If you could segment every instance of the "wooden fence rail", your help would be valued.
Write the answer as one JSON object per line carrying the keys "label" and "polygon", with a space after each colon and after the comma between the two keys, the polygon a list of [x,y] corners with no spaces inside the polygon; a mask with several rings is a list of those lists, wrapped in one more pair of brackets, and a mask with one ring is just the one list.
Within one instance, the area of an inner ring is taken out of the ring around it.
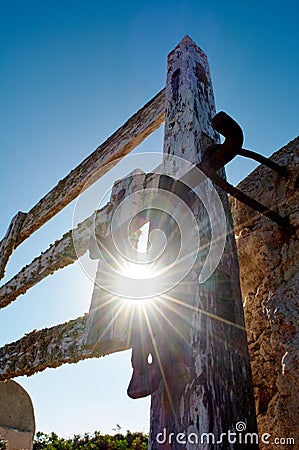
{"label": "wooden fence rail", "polygon": [[[0,288],[0,309],[7,306],[21,295],[26,293],[31,288],[48,276],[61,269],[73,263],[88,251],[91,237],[96,229],[97,237],[103,237],[105,234],[112,217],[114,209],[117,203],[118,191],[123,190],[128,195],[134,191],[147,187],[157,186],[159,181],[160,165],[152,173],[147,175],[138,169],[131,173],[138,181],[134,183],[130,183],[130,176],[124,178],[116,181],[113,187],[110,200],[102,209],[96,211],[82,222],[75,228],[64,234],[61,239],[57,240],[49,246],[49,248],[43,252],[24,267],[12,278],[2,286]],[[140,173],[140,177],[136,177],[136,173]]]}
{"label": "wooden fence rail", "polygon": [[[130,315],[126,314],[122,315],[122,319],[118,321],[97,341],[96,345],[86,345],[87,338],[93,318],[93,312],[71,321],[41,330],[35,330],[17,341],[6,345],[0,349],[0,381],[23,375],[30,375],[48,368],[54,368],[66,363],[74,363],[84,359],[102,356],[131,348],[129,328]],[[109,203],[86,219],[73,230],[68,231],[61,239],[52,244],[49,248],[22,270],[6,284],[0,288],[0,307],[4,307],[41,280],[55,271],[73,263],[76,259],[89,250],[90,238],[96,230],[97,237],[106,235],[110,232],[108,228],[114,209],[118,202],[118,195],[120,191],[124,192],[128,195],[141,189],[145,186],[157,187],[159,180],[159,175],[147,174],[136,168],[131,174],[115,183],[113,187]],[[96,312],[105,320],[105,309]],[[159,171],[159,167],[154,170]]]}
{"label": "wooden fence rail", "polygon": [[[94,219],[94,214],[77,226],[76,229],[68,231],[62,238],[51,244],[49,248],[37,257],[33,259],[31,263],[24,267],[11,279],[7,283],[0,287],[0,308],[7,306],[19,296],[48,276],[52,274],[56,271],[65,267],[75,262],[78,258],[86,253],[88,249],[90,236],[89,231]],[[107,204],[102,210],[96,213],[96,220],[98,228],[102,225],[107,224],[110,216],[109,213],[110,209]],[[76,241],[76,251],[74,247],[74,234]],[[80,253],[76,252],[78,249]]]}
{"label": "wooden fence rail", "polygon": [[20,212],[13,218],[6,235],[0,243],[0,279],[3,278],[8,260],[14,249],[79,195],[87,182],[91,180],[94,182],[102,176],[116,164],[118,163],[119,159],[124,157],[159,127],[163,123],[165,115],[165,89],[163,89],[141,109],[136,113],[80,164],[74,169],[47,194],[27,213]]}
{"label": "wooden fence rail", "polygon": [[74,363],[84,359],[103,356],[130,348],[129,339],[122,341],[116,339],[106,340],[98,343],[96,347],[92,348],[88,348],[85,344],[89,327],[89,314],[62,324],[29,333],[17,341],[6,345],[0,349],[0,381],[7,379],[25,375],[29,376],[44,369],[58,367],[66,363]]}

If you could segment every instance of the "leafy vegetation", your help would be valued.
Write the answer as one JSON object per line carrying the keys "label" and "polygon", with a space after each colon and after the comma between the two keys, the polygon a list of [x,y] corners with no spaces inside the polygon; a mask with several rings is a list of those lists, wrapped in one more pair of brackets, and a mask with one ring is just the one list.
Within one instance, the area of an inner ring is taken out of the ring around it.
{"label": "leafy vegetation", "polygon": [[[86,433],[83,436],[79,435],[74,435],[72,439],[67,439],[61,438],[55,433],[47,434],[40,432],[37,433],[33,446],[33,450],[111,450],[148,450],[148,436],[140,432],[133,432],[127,431],[125,435],[119,432],[113,436],[101,433],[97,431],[92,434]],[[118,427],[116,431],[120,431]]]}

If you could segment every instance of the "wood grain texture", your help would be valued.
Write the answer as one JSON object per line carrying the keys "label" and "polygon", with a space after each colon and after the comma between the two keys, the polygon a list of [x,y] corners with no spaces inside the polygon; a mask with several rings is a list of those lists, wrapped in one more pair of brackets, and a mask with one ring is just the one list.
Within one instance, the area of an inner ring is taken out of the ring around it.
{"label": "wood grain texture", "polygon": [[89,325],[89,314],[76,319],[53,327],[40,330],[35,330],[29,333],[19,340],[0,348],[0,381],[24,375],[30,376],[47,368],[54,368],[66,363],[75,363],[81,360],[89,358],[104,356],[114,352],[125,350],[130,347],[128,341],[111,340],[103,342],[103,344],[98,343],[96,348],[89,348],[85,346],[86,339]]}
{"label": "wood grain texture", "polygon": [[[22,224],[14,234],[13,245],[11,245],[12,241],[5,238],[0,243],[1,252],[0,261],[0,280],[4,275],[5,267],[10,256],[14,249],[79,195],[88,181],[88,183],[94,182],[102,176],[115,165],[118,161],[129,153],[147,137],[162,125],[164,120],[165,112],[165,89],[163,89],[114,133],[90,155],[64,178],[27,213],[22,213]],[[13,220],[9,230],[12,230]]]}
{"label": "wood grain texture", "polygon": [[[0,380],[11,378],[23,375],[31,375],[46,368],[57,367],[65,363],[76,362],[83,359],[102,356],[130,348],[130,332],[131,314],[129,310],[123,309],[120,315],[115,314],[116,301],[106,306],[107,293],[99,288],[96,282],[89,314],[72,321],[49,328],[29,333],[19,340],[0,348]],[[49,249],[36,258],[17,275],[0,289],[0,306],[4,307],[41,280],[55,271],[73,263],[79,257],[90,250],[91,237],[103,238],[109,235],[108,227],[115,207],[119,205],[119,192],[129,194],[141,190],[147,185],[158,184],[159,177],[152,174],[148,177],[141,170],[137,169],[123,179],[116,181],[113,187],[109,203],[82,222],[74,229],[65,234],[62,238],[51,245]],[[96,340],[87,338],[96,332]],[[101,278],[99,270],[96,277]]]}
{"label": "wood grain texture", "polygon": [[[94,220],[96,220],[96,227],[98,230],[105,229],[109,224],[112,208],[109,203],[106,207],[91,216],[78,225],[75,229],[69,231],[65,234],[37,257],[32,262],[26,266],[9,281],[0,287],[0,308],[7,306],[21,295],[26,293],[29,289],[56,271],[65,267],[73,263],[81,256],[86,253],[89,247],[90,235]],[[77,242],[74,247],[74,240]]]}
{"label": "wood grain texture", "polygon": [[7,263],[10,256],[14,250],[22,226],[26,216],[26,213],[18,212],[12,219],[6,234],[2,240],[0,244],[0,280],[4,276]]}
{"label": "wood grain texture", "polygon": [[[203,449],[234,449],[257,448],[256,444],[248,445],[244,443],[217,442],[222,433],[235,429],[237,421],[241,420],[246,423],[248,432],[257,432],[252,383],[240,289],[237,254],[233,233],[233,225],[227,195],[218,190],[225,213],[227,224],[226,244],[219,264],[206,282],[198,283],[199,275],[207,255],[211,232],[211,225],[203,204],[195,199],[189,206],[197,220],[201,246],[197,262],[185,281],[168,295],[178,301],[165,309],[168,320],[179,333],[174,333],[171,326],[163,325],[163,339],[156,336],[158,354],[167,355],[167,348],[178,348],[182,335],[192,348],[192,361],[187,369],[182,370],[186,364],[182,353],[179,360],[174,351],[172,358],[174,362],[171,372],[161,356],[161,362],[165,378],[156,392],[152,395],[149,449],[153,450]],[[175,176],[180,176],[181,164],[173,163],[172,155],[188,160],[193,163],[199,163],[203,149],[210,144],[220,142],[211,125],[211,120],[215,112],[214,99],[207,57],[187,35],[168,57],[168,67],[166,87],[166,107],[164,149],[166,167],[171,166]],[[209,184],[201,183],[201,198],[205,197],[213,214],[217,218],[217,205],[213,205]],[[204,433],[213,433],[213,440],[208,443]]]}

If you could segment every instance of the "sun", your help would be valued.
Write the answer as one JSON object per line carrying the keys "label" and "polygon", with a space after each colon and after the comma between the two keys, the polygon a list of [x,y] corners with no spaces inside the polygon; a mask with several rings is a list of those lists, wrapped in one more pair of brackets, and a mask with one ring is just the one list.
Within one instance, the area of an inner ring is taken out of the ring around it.
{"label": "sun", "polygon": [[144,283],[151,282],[152,278],[154,283],[155,273],[149,264],[128,262],[121,270],[122,278],[122,289],[126,290],[127,287],[129,291],[131,287],[134,283],[134,289],[133,296],[123,299],[130,304],[146,305],[150,304],[152,297],[145,296]]}
{"label": "sun", "polygon": [[153,269],[151,268],[149,264],[136,262],[130,262],[127,262],[121,270],[122,274],[123,275],[129,279],[148,279],[153,277],[154,275]]}
{"label": "sun", "polygon": [[152,264],[145,262],[145,256],[148,250],[148,243],[149,231],[150,223],[148,222],[140,228],[140,234],[136,249],[137,261],[126,261],[120,269],[121,275],[123,276],[122,283],[129,286],[136,280],[140,280],[140,283],[134,283],[134,298],[125,299],[129,301],[142,304],[148,303],[151,298],[144,296],[144,285],[141,280],[146,280],[148,281],[155,278],[155,271]]}

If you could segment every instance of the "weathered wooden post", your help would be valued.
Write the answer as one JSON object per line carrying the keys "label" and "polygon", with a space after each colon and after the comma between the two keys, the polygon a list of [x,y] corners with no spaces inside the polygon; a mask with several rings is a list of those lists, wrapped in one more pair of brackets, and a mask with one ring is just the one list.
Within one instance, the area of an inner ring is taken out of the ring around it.
{"label": "weathered wooden post", "polygon": [[[185,377],[176,380],[177,374],[164,366],[166,375],[158,390],[152,395],[150,437],[149,448],[153,450],[164,449],[231,449],[258,448],[254,400],[239,281],[238,263],[231,216],[227,195],[223,192],[218,191],[225,211],[227,235],[224,250],[218,267],[209,279],[202,283],[198,282],[200,270],[207,255],[207,248],[201,248],[198,259],[193,269],[184,281],[184,289],[178,287],[168,294],[177,301],[183,300],[186,306],[185,318],[187,327],[181,329],[192,348],[192,362]],[[202,152],[205,147],[219,141],[217,136],[211,126],[211,120],[215,112],[214,100],[207,58],[187,35],[169,55],[166,90],[166,111],[164,149],[166,167],[168,163],[168,155],[174,155],[194,163],[200,162]],[[196,216],[202,244],[208,242],[211,226],[204,207],[200,200],[192,199],[190,206]],[[209,186],[200,189],[206,189],[205,196],[209,200]],[[173,167],[174,175],[178,175],[179,167]],[[161,345],[166,346],[170,343],[165,338]],[[162,348],[161,355],[165,354]]]}

